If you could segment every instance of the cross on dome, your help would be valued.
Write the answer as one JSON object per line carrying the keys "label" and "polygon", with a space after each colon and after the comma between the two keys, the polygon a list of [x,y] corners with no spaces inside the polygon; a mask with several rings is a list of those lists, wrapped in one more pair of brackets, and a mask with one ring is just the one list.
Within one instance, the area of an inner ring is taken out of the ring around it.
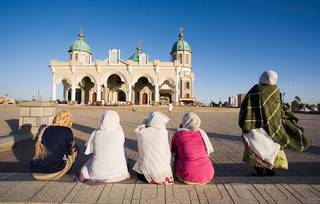
{"label": "cross on dome", "polygon": [[141,48],[140,46],[141,42],[139,40],[138,43],[137,52],[140,52]]}
{"label": "cross on dome", "polygon": [[179,33],[180,40],[183,40],[184,35],[182,33],[183,28],[181,26],[179,30],[180,30],[180,35]]}
{"label": "cross on dome", "polygon": [[83,36],[82,31],[85,29],[81,27],[80,29],[81,33],[79,35],[79,40],[83,40],[84,34]]}

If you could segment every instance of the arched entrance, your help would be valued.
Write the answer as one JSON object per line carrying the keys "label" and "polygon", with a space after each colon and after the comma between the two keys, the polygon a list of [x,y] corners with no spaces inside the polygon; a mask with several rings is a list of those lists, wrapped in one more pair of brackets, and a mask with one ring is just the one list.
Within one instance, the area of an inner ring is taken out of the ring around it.
{"label": "arched entrance", "polygon": [[126,100],[126,96],[125,92],[120,89],[124,89],[125,82],[124,82],[120,76],[116,74],[113,74],[109,76],[107,82],[106,81],[105,93],[107,97],[107,103],[111,103],[123,101],[125,102]]}
{"label": "arched entrance", "polygon": [[[81,95],[81,103],[88,104],[89,102],[89,94],[90,90],[94,87],[94,84],[89,77],[84,77],[79,84],[79,87],[81,87],[83,92],[84,92],[82,96],[82,92]],[[78,101],[77,98],[76,100]]]}
{"label": "arched entrance", "polygon": [[120,102],[125,102],[126,100],[126,96],[124,92],[120,90],[120,91],[117,92],[117,101]]}
{"label": "arched entrance", "polygon": [[148,104],[148,97],[147,93],[143,93],[142,96],[142,104],[144,105]]}
{"label": "arched entrance", "polygon": [[150,104],[148,103],[152,101],[152,96],[154,91],[154,87],[146,77],[140,77],[136,83],[134,85],[134,103],[138,105],[145,105]]}
{"label": "arched entrance", "polygon": [[170,103],[172,103],[173,97],[173,92],[174,88],[172,84],[169,80],[166,80],[161,84],[159,92],[160,96],[160,104],[162,105],[166,105]]}

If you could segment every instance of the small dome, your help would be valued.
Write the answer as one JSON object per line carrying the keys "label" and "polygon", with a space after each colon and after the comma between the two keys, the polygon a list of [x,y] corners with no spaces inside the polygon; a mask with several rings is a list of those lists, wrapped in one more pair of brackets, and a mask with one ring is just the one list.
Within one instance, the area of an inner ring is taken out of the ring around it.
{"label": "small dome", "polygon": [[128,59],[134,61],[135,62],[139,62],[139,57],[140,53],[138,52],[137,52],[132,55],[130,55],[132,56]]}
{"label": "small dome", "polygon": [[184,50],[189,51],[191,52],[191,48],[187,42],[182,39],[179,40],[174,44],[172,48],[172,52],[180,50]]}
{"label": "small dome", "polygon": [[139,55],[141,54],[141,50],[140,43],[142,42],[138,41],[138,43],[137,52],[132,55],[130,55],[132,56],[128,59],[134,61],[135,62],[139,62]]}
{"label": "small dome", "polygon": [[88,53],[92,54],[91,51],[90,46],[83,40],[79,40],[81,39],[74,41],[70,47],[70,50],[69,51],[75,50],[79,50],[88,52]]}

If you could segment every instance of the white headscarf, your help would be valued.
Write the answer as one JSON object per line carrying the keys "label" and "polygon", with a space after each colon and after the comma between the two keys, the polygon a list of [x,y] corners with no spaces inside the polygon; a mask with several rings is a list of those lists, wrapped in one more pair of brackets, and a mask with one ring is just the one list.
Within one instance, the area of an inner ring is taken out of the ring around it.
{"label": "white headscarf", "polygon": [[85,145],[87,146],[85,153],[86,155],[93,153],[92,157],[91,157],[83,167],[81,171],[86,179],[92,180],[96,182],[116,182],[124,180],[130,177],[127,167],[124,145],[125,137],[122,129],[120,125],[120,119],[116,111],[106,111],[103,115],[99,128],[92,133],[91,136]]}
{"label": "white headscarf", "polygon": [[271,70],[270,70],[263,72],[259,79],[259,84],[270,85],[275,85],[277,81],[278,76],[277,73]]}
{"label": "white headscarf", "polygon": [[204,142],[207,150],[207,154],[210,155],[214,150],[210,141],[206,133],[201,129],[200,128],[201,121],[199,117],[194,113],[193,112],[189,112],[184,115],[182,122],[182,128],[179,128],[178,131],[190,131],[194,132],[199,130],[203,139]]}
{"label": "white headscarf", "polygon": [[146,118],[139,127],[134,131],[137,133],[138,143],[139,157],[136,163],[133,168],[136,172],[144,175],[148,182],[152,181],[158,184],[169,184],[168,180],[173,181],[171,162],[171,155],[168,138],[168,132],[165,125],[170,120],[167,116],[160,112],[152,112],[147,120]]}

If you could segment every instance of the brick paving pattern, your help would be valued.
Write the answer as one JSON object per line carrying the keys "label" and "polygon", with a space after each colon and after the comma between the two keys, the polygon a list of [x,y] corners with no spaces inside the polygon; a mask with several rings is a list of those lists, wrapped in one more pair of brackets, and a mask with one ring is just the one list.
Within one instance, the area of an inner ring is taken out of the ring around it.
{"label": "brick paving pattern", "polygon": [[[289,170],[276,169],[276,177],[252,177],[253,167],[242,162],[243,144],[240,136],[241,130],[238,126],[238,115],[237,111],[227,112],[206,112],[194,110],[202,120],[201,128],[206,131],[214,147],[214,152],[210,155],[216,173],[214,178],[209,184],[201,186],[188,186],[176,181],[173,186],[163,186],[147,184],[138,181],[132,168],[138,156],[136,135],[134,131],[143,119],[147,118],[152,109],[144,111],[118,111],[126,139],[125,145],[130,167],[131,179],[121,183],[98,186],[88,186],[75,182],[72,178],[73,174],[77,173],[90,156],[84,155],[85,143],[93,131],[99,126],[102,114],[105,110],[101,108],[92,110],[88,109],[81,110],[74,108],[68,110],[73,114],[74,120],[72,129],[76,138],[76,142],[80,148],[80,155],[69,173],[59,180],[46,182],[33,180],[29,172],[29,162],[34,152],[34,141],[30,140],[18,144],[11,149],[0,151],[0,202],[29,202],[70,203],[213,203],[286,203],[290,202],[299,203],[320,203],[320,115],[314,114],[297,114],[299,125],[303,126],[307,135],[312,138],[312,145],[306,152],[296,152],[285,150],[289,165]],[[19,108],[1,108],[0,113],[0,137],[18,134],[18,128]],[[170,139],[181,122],[185,110],[171,112],[164,112],[170,119],[167,127]],[[58,106],[57,111],[68,108]]]}

